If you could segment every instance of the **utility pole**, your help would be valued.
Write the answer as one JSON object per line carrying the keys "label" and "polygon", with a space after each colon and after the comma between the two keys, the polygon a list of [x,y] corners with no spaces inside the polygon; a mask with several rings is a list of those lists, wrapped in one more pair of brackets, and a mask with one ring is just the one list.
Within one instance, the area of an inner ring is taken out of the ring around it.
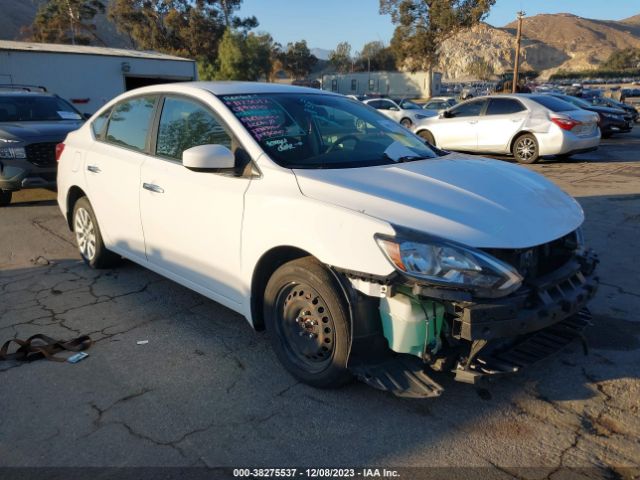
{"label": "utility pole", "polygon": [[512,84],[512,93],[516,93],[519,77],[520,50],[521,46],[522,27],[523,17],[527,14],[523,11],[519,11],[517,14],[518,23],[516,45],[515,61]]}

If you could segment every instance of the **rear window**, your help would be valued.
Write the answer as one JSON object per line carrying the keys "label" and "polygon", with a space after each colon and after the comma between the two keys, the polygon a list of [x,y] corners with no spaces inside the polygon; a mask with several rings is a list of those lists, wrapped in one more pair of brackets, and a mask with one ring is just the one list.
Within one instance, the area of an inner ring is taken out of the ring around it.
{"label": "rear window", "polygon": [[538,95],[529,97],[530,99],[554,112],[563,112],[577,110],[575,106],[565,101],[552,96],[544,95]]}

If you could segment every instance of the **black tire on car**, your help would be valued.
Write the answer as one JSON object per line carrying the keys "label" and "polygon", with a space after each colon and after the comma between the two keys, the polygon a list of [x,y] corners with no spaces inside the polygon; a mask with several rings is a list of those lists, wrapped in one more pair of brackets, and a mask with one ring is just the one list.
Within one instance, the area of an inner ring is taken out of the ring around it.
{"label": "black tire on car", "polygon": [[422,130],[417,134],[424,140],[431,145],[435,146],[435,140],[433,135],[430,131],[426,130]]}
{"label": "black tire on car", "polygon": [[109,268],[115,265],[120,261],[121,257],[106,248],[103,241],[98,223],[91,205],[87,197],[82,197],[76,203],[74,207],[72,221],[73,230],[76,236],[76,241],[80,255],[86,264],[92,268],[97,269]]}
{"label": "black tire on car", "polygon": [[525,164],[532,164],[538,161],[539,157],[539,146],[537,140],[533,134],[525,134],[520,136],[513,142],[512,153],[517,162]]}
{"label": "black tire on car", "polygon": [[12,195],[12,191],[0,190],[0,206],[6,206],[10,204],[11,203]]}
{"label": "black tire on car", "polygon": [[406,128],[409,129],[412,127],[413,123],[411,120],[411,119],[404,117],[400,122],[401,125]]}
{"label": "black tire on car", "polygon": [[334,276],[322,265],[311,257],[304,257],[284,264],[275,271],[269,280],[264,293],[264,315],[265,323],[272,345],[280,362],[298,380],[318,388],[334,388],[345,384],[352,378],[347,368],[350,338],[348,309],[344,295]]}

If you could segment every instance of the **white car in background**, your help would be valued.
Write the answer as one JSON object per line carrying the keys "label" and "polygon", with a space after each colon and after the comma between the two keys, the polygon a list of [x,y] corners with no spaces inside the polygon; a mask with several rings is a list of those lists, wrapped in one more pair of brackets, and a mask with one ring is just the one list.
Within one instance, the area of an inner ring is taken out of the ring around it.
{"label": "white car in background", "polygon": [[409,100],[401,99],[378,98],[364,100],[363,103],[368,105],[378,110],[383,114],[392,119],[398,122],[406,128],[412,128],[414,124],[429,117],[437,115],[437,113],[423,110],[421,106]]}
{"label": "white car in background", "polygon": [[589,152],[598,148],[600,142],[601,134],[598,124],[599,118],[597,114],[579,108],[567,102],[548,95],[524,94],[515,95],[498,95],[469,100],[443,112],[438,116],[422,120],[414,127],[414,131],[431,144],[444,149],[471,152],[501,154],[512,154],[519,163],[535,163],[541,156],[554,155],[566,158],[574,154]]}
{"label": "white car in background", "polygon": [[431,97],[422,107],[423,109],[431,111],[440,112],[441,110],[445,110],[455,106],[459,102],[453,97]]}
{"label": "white car in background", "polygon": [[81,259],[91,268],[107,268],[124,256],[245,316],[254,329],[266,329],[279,360],[298,380],[317,387],[336,387],[355,376],[373,387],[412,397],[433,397],[443,392],[434,377],[454,369],[458,381],[474,383],[483,376],[513,372],[566,346],[588,323],[584,307],[596,291],[595,257],[584,245],[580,227],[585,215],[577,202],[540,174],[503,162],[454,154],[431,147],[419,137],[369,107],[340,95],[308,88],[250,82],[160,84],[130,91],[106,103],[87,123],[57,146],[59,207],[75,234]]}

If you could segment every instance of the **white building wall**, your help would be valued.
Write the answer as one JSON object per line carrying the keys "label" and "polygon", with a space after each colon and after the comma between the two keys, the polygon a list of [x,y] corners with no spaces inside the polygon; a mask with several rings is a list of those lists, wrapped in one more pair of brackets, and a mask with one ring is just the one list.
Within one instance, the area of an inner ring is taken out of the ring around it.
{"label": "white building wall", "polygon": [[428,72],[417,72],[413,73],[403,72],[382,72],[362,72],[343,74],[332,74],[324,75],[322,79],[322,90],[333,91],[347,95],[351,94],[355,95],[378,94],[396,97],[423,98],[439,94],[441,82],[441,73],[433,73],[433,83]]}
{"label": "white building wall", "polygon": [[[197,80],[197,70],[194,62],[168,59],[156,59],[84,54],[41,52],[33,51],[0,50],[0,83],[26,84],[46,87],[48,91],[55,93],[69,101],[73,99],[90,99],[87,104],[74,103],[75,107],[83,113],[93,113],[112,98],[125,91],[125,75],[148,77],[161,77],[171,81]],[[123,72],[123,63],[129,64],[129,72]]]}

